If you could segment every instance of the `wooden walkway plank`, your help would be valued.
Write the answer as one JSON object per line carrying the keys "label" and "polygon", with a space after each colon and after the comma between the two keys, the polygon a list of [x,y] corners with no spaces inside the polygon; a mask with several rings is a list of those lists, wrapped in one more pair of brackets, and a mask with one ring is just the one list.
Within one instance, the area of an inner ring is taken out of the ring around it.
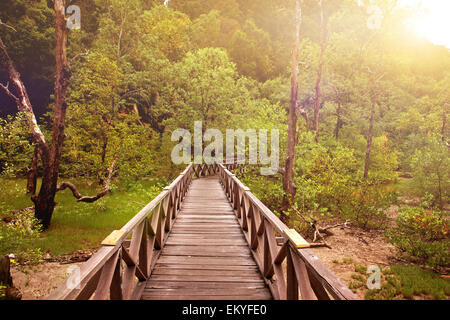
{"label": "wooden walkway plank", "polygon": [[237,219],[217,177],[212,176],[193,181],[185,198],[166,243],[145,286],[141,299],[146,300],[215,300],[262,300],[273,299],[265,283],[248,246]]}

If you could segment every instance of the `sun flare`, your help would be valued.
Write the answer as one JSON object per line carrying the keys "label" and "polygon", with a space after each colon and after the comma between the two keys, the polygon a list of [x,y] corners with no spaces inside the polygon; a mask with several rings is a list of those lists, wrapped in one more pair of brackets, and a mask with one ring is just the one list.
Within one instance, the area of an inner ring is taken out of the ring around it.
{"label": "sun flare", "polygon": [[427,39],[431,42],[438,45],[443,45],[450,49],[450,0],[427,0],[423,1],[417,0],[405,0],[401,2],[406,6],[415,6],[417,9],[417,14],[410,22],[412,30],[419,36]]}

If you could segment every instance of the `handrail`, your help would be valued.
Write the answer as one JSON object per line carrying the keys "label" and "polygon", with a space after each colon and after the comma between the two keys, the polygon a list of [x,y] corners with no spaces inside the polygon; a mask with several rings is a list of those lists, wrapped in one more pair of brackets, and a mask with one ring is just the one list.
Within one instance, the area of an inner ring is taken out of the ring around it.
{"label": "handrail", "polygon": [[[145,286],[143,285],[149,276],[164,245],[193,177],[194,173],[194,167],[192,162],[174,181],[119,230],[113,231],[102,243],[102,247],[69,278],[46,298],[50,300],[86,300],[91,298],[101,300],[109,299],[114,300],[127,300],[139,299]],[[125,267],[121,268],[123,260]]]}
{"label": "handrail", "polygon": [[[69,278],[46,298],[52,300],[84,300],[91,299],[132,300],[140,298],[145,287],[145,282],[150,276],[163,247],[194,176],[199,177],[218,174],[220,181],[237,217],[255,260],[274,298],[282,300],[297,300],[299,296],[303,299],[328,299],[351,300],[357,298],[309,249],[301,248],[304,244],[295,237],[296,233],[290,229],[247,188],[230,170],[243,168],[235,164],[202,164],[195,165],[191,163],[174,181],[119,230],[113,231],[102,243],[102,247]],[[278,246],[277,235],[283,239],[282,245]],[[286,260],[286,268],[281,267]]]}
{"label": "handrail", "polygon": [[[308,300],[318,299],[323,300],[331,300],[330,296],[338,300],[353,300],[358,298],[308,249],[299,247],[305,246],[303,242],[298,242],[297,238],[302,239],[294,230],[290,229],[245,186],[223,164],[217,164],[214,171],[218,171],[219,177],[228,198],[232,205],[253,255],[275,299],[284,300],[297,300],[300,292],[301,299]],[[283,238],[283,244],[278,248],[276,233]],[[286,259],[286,270],[281,266]]]}

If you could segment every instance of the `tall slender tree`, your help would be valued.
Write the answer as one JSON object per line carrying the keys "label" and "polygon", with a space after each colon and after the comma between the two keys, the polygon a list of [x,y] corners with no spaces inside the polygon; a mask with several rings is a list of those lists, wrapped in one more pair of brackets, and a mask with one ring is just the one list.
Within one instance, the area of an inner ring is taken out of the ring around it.
{"label": "tall slender tree", "polygon": [[[299,56],[300,48],[300,30],[302,22],[302,12],[301,5],[303,4],[303,0],[298,0],[296,3],[295,19],[296,21],[295,26],[294,43],[292,57],[291,89],[290,96],[289,116],[288,123],[288,135],[287,144],[285,165],[283,177],[283,186],[285,193],[283,201],[283,209],[287,210],[293,202],[296,194],[296,187],[294,181],[295,153],[295,147],[297,143],[296,136],[297,138],[297,115],[298,93]],[[286,221],[289,219],[285,214],[280,217]]]}
{"label": "tall slender tree", "polygon": [[327,22],[324,16],[323,0],[319,0],[318,4],[320,9],[320,30],[321,28],[320,37],[320,52],[318,64],[317,69],[317,75],[315,88],[314,107],[314,118],[315,142],[318,143],[319,131],[319,117],[321,101],[321,85],[324,60],[324,56],[327,46]]}

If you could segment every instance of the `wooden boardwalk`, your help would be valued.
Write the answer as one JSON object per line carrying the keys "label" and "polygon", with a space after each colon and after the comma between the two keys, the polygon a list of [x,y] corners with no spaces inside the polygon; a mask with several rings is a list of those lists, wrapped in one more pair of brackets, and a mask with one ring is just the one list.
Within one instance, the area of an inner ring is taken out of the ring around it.
{"label": "wooden boardwalk", "polygon": [[211,176],[206,178],[193,180],[176,219],[166,243],[147,282],[141,298],[145,300],[165,299],[196,300],[234,299],[241,300],[263,300],[272,299],[272,295],[266,285],[254,260],[236,217],[221,185],[217,176]]}
{"label": "wooden boardwalk", "polygon": [[114,230],[102,242],[97,252],[46,298],[53,300],[162,300],[264,300],[268,299],[283,300],[353,300],[358,298],[307,248],[311,245],[295,231],[287,226],[250,191],[230,170],[242,170],[237,164],[191,164],[190,163],[178,177],[119,230]]}

